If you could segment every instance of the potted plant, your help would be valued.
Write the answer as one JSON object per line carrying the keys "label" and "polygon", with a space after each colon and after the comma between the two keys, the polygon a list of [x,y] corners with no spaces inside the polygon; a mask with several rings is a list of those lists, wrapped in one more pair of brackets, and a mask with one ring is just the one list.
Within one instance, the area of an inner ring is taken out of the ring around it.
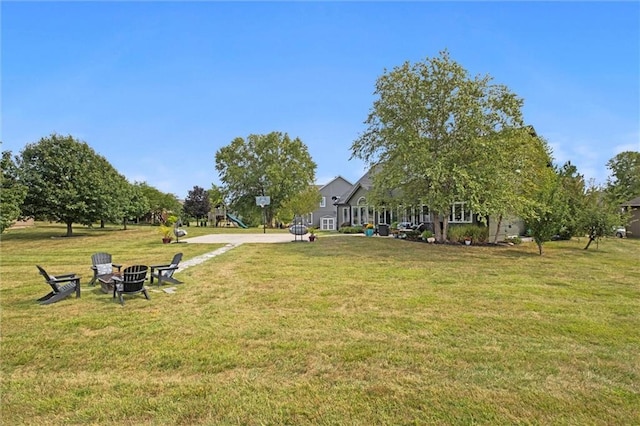
{"label": "potted plant", "polygon": [[162,241],[165,245],[166,244],[170,243],[172,240],[172,233],[173,229],[171,226],[161,225],[160,224],[159,231],[162,236]]}
{"label": "potted plant", "polygon": [[315,233],[315,229],[313,228],[309,228],[309,240],[310,242],[314,242],[317,237],[316,237]]}
{"label": "potted plant", "polygon": [[394,238],[399,238],[398,222],[396,221],[392,223],[390,227],[390,231]]}
{"label": "potted plant", "polygon": [[368,223],[363,226],[363,228],[364,232],[367,237],[369,237],[373,236],[374,232],[374,228],[373,224],[369,223]]}

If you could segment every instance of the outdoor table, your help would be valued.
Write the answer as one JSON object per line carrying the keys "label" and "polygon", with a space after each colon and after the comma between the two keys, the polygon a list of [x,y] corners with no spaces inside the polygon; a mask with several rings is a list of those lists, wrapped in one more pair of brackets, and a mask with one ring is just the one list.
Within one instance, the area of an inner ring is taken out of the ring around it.
{"label": "outdoor table", "polygon": [[102,292],[107,293],[113,293],[113,297],[117,296],[116,295],[116,287],[118,283],[122,282],[123,277],[119,274],[116,273],[112,274],[106,274],[98,278],[101,285]]}

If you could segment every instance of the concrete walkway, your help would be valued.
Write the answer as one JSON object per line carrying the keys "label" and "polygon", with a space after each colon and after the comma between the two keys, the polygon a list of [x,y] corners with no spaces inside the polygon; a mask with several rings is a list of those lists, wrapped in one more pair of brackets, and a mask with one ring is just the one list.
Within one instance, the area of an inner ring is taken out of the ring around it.
{"label": "concrete walkway", "polygon": [[[262,234],[214,234],[184,239],[180,241],[195,244],[226,244],[225,246],[213,251],[196,257],[180,263],[180,268],[175,272],[180,272],[192,266],[197,265],[226,252],[245,243],[281,243],[294,241],[294,236],[287,233],[266,233]],[[305,236],[303,240],[309,240]]]}

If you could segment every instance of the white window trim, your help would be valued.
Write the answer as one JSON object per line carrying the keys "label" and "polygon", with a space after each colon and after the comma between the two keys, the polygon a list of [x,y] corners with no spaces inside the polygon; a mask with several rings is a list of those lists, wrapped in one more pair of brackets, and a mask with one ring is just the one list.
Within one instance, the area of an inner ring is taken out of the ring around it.
{"label": "white window trim", "polygon": [[326,198],[327,197],[323,196],[320,202],[320,208],[322,208],[326,207]]}
{"label": "white window trim", "polygon": [[[473,213],[471,210],[465,211],[465,204],[467,203],[461,202],[454,202],[451,206],[451,212],[449,218],[449,223],[473,223]],[[459,220],[456,220],[456,207],[461,208],[461,213],[460,217],[463,219]]]}

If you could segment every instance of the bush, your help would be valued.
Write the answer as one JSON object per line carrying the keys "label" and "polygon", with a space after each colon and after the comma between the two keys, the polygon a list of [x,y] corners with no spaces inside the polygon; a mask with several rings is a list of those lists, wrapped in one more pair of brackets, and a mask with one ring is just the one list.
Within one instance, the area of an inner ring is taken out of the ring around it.
{"label": "bush", "polygon": [[352,234],[363,233],[363,230],[362,226],[344,226],[339,229],[340,234],[341,233],[348,234]]}
{"label": "bush", "polygon": [[422,239],[426,241],[428,238],[432,238],[434,234],[433,233],[432,231],[428,230],[424,230],[421,235]]}
{"label": "bush", "polygon": [[517,245],[522,243],[522,241],[520,237],[518,236],[510,236],[505,239],[505,242],[511,243]]}
{"label": "bush", "polygon": [[404,231],[402,232],[406,235],[406,239],[410,241],[419,241],[421,238],[421,233],[418,231],[412,230],[408,230],[410,231]]}
{"label": "bush", "polygon": [[448,241],[454,242],[463,243],[466,238],[470,238],[474,243],[486,243],[488,239],[488,227],[484,226],[474,225],[469,224],[467,225],[457,225],[449,227],[448,234]]}

